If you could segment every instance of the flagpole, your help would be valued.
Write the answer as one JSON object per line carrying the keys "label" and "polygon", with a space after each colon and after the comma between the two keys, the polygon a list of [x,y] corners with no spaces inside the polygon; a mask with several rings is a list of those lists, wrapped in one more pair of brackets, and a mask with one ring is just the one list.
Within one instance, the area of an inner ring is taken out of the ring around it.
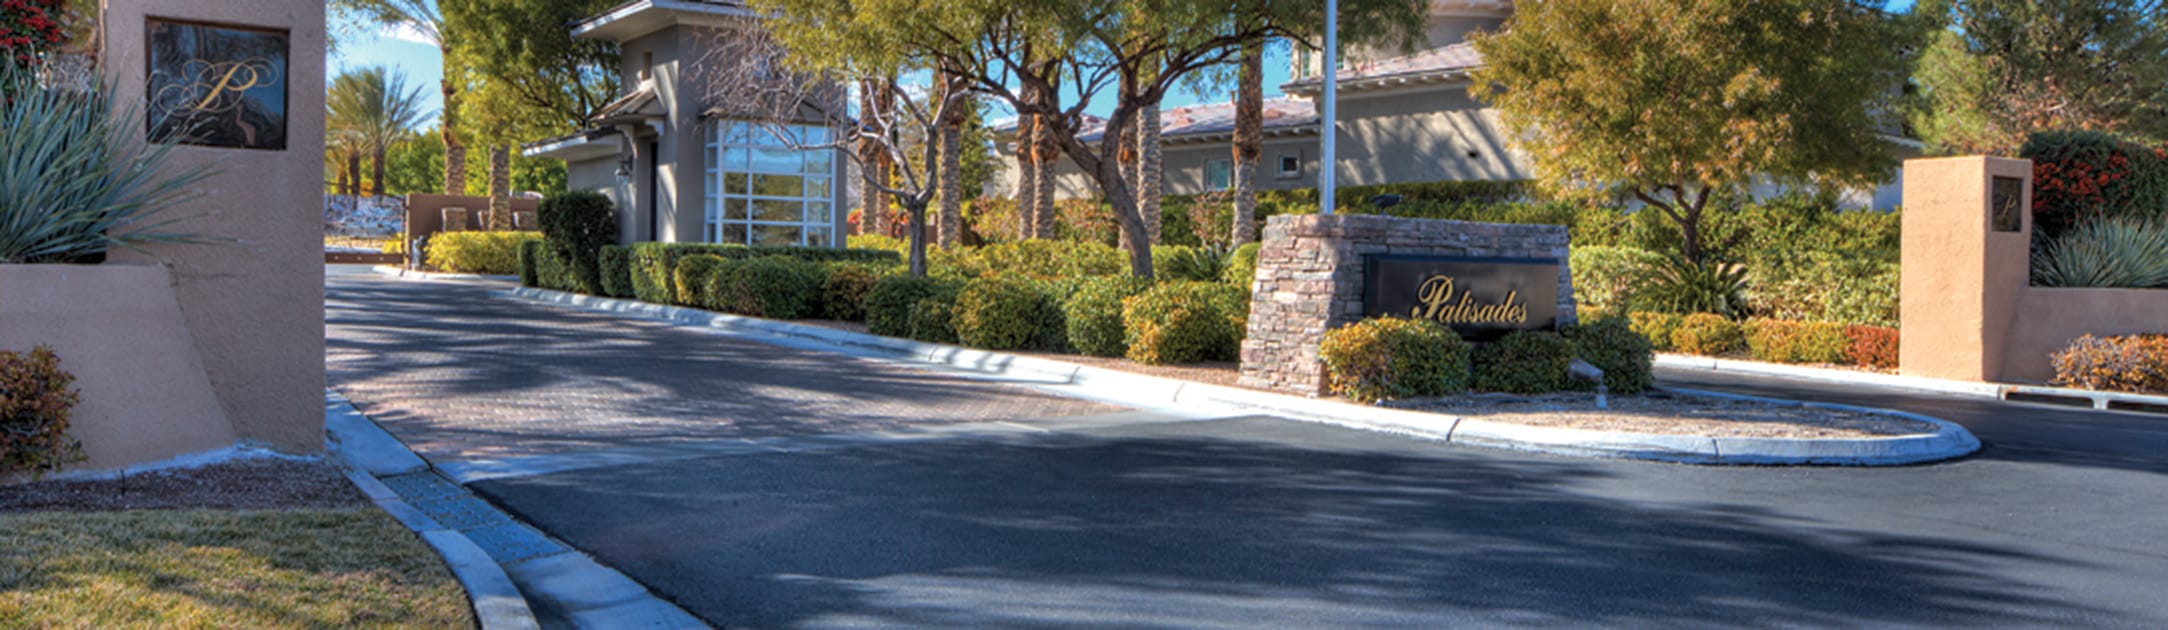
{"label": "flagpole", "polygon": [[1320,213],[1324,215],[1333,215],[1335,204],[1336,156],[1337,44],[1337,0],[1325,0],[1326,4],[1323,64],[1323,93],[1321,111],[1322,118],[1320,130],[1322,135],[1319,179]]}

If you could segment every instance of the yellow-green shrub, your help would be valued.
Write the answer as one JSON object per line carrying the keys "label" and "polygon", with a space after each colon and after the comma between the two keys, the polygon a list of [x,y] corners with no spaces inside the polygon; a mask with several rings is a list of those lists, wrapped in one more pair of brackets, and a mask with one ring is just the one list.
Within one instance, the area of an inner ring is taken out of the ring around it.
{"label": "yellow-green shrub", "polygon": [[1850,343],[1843,324],[1822,322],[1798,322],[1770,319],[1753,319],[1744,326],[1744,333],[1750,356],[1757,360],[1784,363],[1844,363],[1846,350]]}
{"label": "yellow-green shrub", "polygon": [[997,275],[968,280],[957,296],[952,311],[952,321],[959,343],[973,347],[1001,350],[1022,348],[1043,343],[1041,332],[1047,328],[1049,319],[1059,318],[1061,314],[1053,298],[1045,292],[1040,284],[1027,278],[1011,275]]}
{"label": "yellow-green shrub", "polygon": [[1233,360],[1239,353],[1240,337],[1231,321],[1238,315],[1229,311],[1230,306],[1240,301],[1240,289],[1216,282],[1177,282],[1161,284],[1123,301],[1123,316],[1128,358],[1139,363],[1154,364],[1183,363],[1213,360]]}
{"label": "yellow-green shrub", "polygon": [[1469,347],[1453,331],[1431,320],[1382,318],[1367,320],[1326,332],[1318,350],[1330,392],[1363,402],[1369,402],[1414,397],[1447,395],[1464,391],[1468,385],[1470,366]]}
{"label": "yellow-green shrub", "polygon": [[1633,331],[1640,334],[1649,340],[1656,351],[1670,351],[1674,349],[1672,342],[1673,333],[1684,319],[1683,315],[1668,313],[1634,312],[1629,314],[1630,324]]}
{"label": "yellow-green shrub", "polygon": [[518,252],[523,242],[543,240],[542,233],[523,231],[463,231],[438,233],[430,238],[426,250],[426,263],[431,267],[449,272],[500,275],[512,275],[519,272]]}
{"label": "yellow-green shrub", "polygon": [[601,288],[604,295],[611,297],[633,297],[631,267],[631,251],[629,247],[617,245],[607,245],[600,249],[598,260]]}
{"label": "yellow-green shrub", "polygon": [[[704,297],[714,309],[744,315],[776,319],[798,319],[813,314],[818,305],[813,303],[824,281],[825,269],[817,264],[780,256],[728,261],[708,276]],[[688,259],[679,263],[682,271],[685,267]]]}
{"label": "yellow-green shrub", "polygon": [[1672,333],[1672,345],[1675,350],[1686,353],[1712,356],[1739,352],[1746,348],[1746,341],[1740,325],[1722,316],[1711,313],[1699,313],[1685,316]]}
{"label": "yellow-green shrub", "polygon": [[1063,308],[1068,342],[1079,352],[1086,355],[1110,357],[1123,356],[1128,349],[1123,318],[1123,300],[1142,293],[1154,286],[1151,280],[1121,275],[1095,278],[1084,281],[1064,303]]}
{"label": "yellow-green shrub", "polygon": [[1568,371],[1576,353],[1573,344],[1558,334],[1547,331],[1522,330],[1513,332],[1477,349],[1473,362],[1474,388],[1485,391],[1533,394],[1561,391],[1571,387]]}
{"label": "yellow-green shrub", "polygon": [[864,321],[866,317],[866,300],[874,285],[882,278],[897,273],[896,266],[857,262],[826,262],[827,272],[821,291],[821,303],[824,316],[834,320],[851,321]]}
{"label": "yellow-green shrub", "polygon": [[1642,392],[1653,385],[1653,360],[1652,345],[1648,338],[1633,330],[1624,318],[1613,317],[1583,319],[1585,323],[1567,327],[1562,334],[1572,343],[1577,357],[1604,371],[1604,383],[1611,392],[1625,394]]}
{"label": "yellow-green shrub", "polygon": [[883,277],[875,281],[865,300],[866,321],[872,334],[899,337],[913,337],[912,315],[919,302],[929,300],[943,303],[953,300],[956,293],[961,290],[961,281],[897,274]]}
{"label": "yellow-green shrub", "polygon": [[724,258],[712,255],[696,254],[678,259],[672,273],[675,301],[679,305],[721,310],[707,293],[712,277],[728,262]]}

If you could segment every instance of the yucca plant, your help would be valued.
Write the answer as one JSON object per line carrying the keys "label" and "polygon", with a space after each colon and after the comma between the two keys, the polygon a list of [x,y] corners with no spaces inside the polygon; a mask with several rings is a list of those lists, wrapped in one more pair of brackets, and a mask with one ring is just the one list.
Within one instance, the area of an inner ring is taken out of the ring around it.
{"label": "yucca plant", "polygon": [[209,175],[208,167],[164,168],[172,146],[147,142],[135,110],[117,110],[99,80],[84,81],[68,88],[22,71],[0,69],[0,131],[0,195],[0,263],[74,262],[92,259],[114,248],[138,249],[141,244],[155,242],[201,242],[192,235],[166,231],[177,218],[161,215],[161,210],[193,197],[188,189]]}
{"label": "yucca plant", "polygon": [[1653,312],[1686,313],[1714,313],[1735,319],[1743,316],[1748,275],[1745,267],[1711,261],[1693,262],[1679,256],[1669,256],[1649,268],[1648,284],[1635,290],[1632,304],[1635,309]]}
{"label": "yucca plant", "polygon": [[2031,262],[2033,285],[2053,287],[2168,288],[2168,221],[2128,217],[2113,217],[2088,221],[2036,248]]}

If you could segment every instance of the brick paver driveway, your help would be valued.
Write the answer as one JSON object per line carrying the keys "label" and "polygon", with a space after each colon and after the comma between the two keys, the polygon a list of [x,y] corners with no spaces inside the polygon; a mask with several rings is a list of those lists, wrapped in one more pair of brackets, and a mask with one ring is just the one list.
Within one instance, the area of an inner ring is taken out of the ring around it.
{"label": "brick paver driveway", "polygon": [[496,295],[510,285],[484,282],[409,282],[383,278],[359,268],[333,268],[327,282],[327,363],[331,385],[424,457],[437,461],[557,453],[573,450],[716,439],[861,432],[924,425],[1101,414],[1120,411],[1111,406],[1053,396],[1018,387],[967,380],[823,353],[783,348],[649,322],[525,302]]}

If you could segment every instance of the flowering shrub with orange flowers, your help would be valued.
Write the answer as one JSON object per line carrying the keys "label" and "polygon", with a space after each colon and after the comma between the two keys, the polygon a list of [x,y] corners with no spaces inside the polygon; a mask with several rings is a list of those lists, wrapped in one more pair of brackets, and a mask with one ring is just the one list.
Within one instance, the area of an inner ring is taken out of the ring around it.
{"label": "flowering shrub with orange flowers", "polygon": [[2151,334],[2108,337],[2082,336],[2053,356],[2055,371],[2055,384],[2089,389],[2146,393],[2168,393],[2168,335]]}
{"label": "flowering shrub with orange flowers", "polygon": [[58,47],[65,39],[65,0],[0,0],[0,59],[5,59],[17,67],[34,67],[42,62],[46,54]]}
{"label": "flowering shrub with orange flowers", "polygon": [[2020,154],[2034,162],[2033,208],[2035,229],[2048,237],[2057,235],[2093,219],[2134,215],[2155,216],[2168,212],[2168,148],[2146,147],[2107,134],[2096,132],[2048,132],[2031,135]]}

